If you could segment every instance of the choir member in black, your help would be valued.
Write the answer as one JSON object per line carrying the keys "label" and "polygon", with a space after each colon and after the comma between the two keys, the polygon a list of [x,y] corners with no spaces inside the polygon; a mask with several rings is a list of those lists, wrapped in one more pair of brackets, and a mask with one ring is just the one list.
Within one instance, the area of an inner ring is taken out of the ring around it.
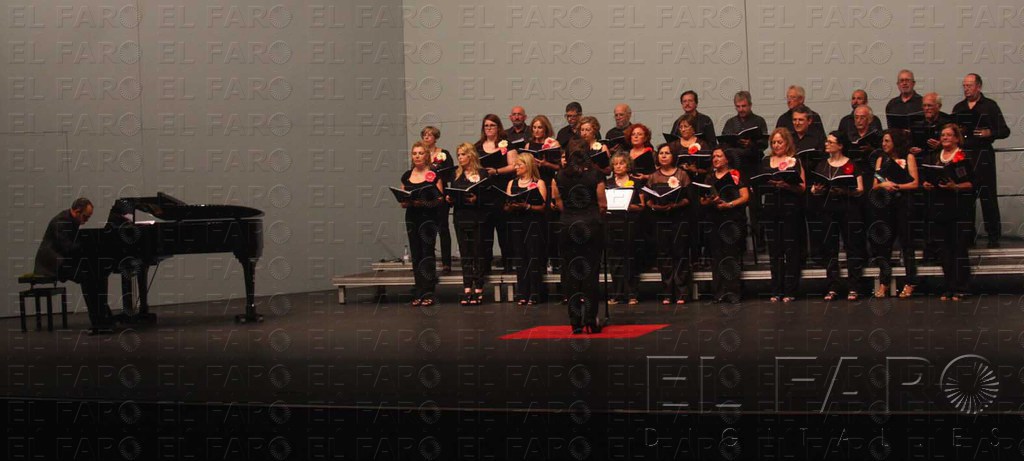
{"label": "choir member in black", "polygon": [[[703,139],[696,137],[695,118],[684,115],[678,122],[676,129],[679,140],[670,144],[673,154],[677,157],[696,154],[712,147],[702,143]],[[701,168],[697,161],[681,161],[682,167],[687,173],[691,180],[704,176],[707,172],[707,168]]]}
{"label": "choir member in black", "polygon": [[[453,217],[460,254],[463,277],[464,292],[459,304],[466,305],[477,305],[483,302],[483,285],[490,271],[491,266],[490,249],[493,244],[493,231],[487,226],[488,216],[493,210],[493,205],[487,202],[492,195],[486,190],[488,184],[482,184],[479,192],[466,193],[458,199],[449,195],[448,200],[454,209]],[[488,172],[481,167],[478,155],[472,144],[464,143],[457,147],[458,168],[452,187],[464,190],[488,178]]]}
{"label": "choir member in black", "polygon": [[[904,130],[885,130],[881,138],[882,154],[876,161],[872,190],[868,201],[873,218],[868,233],[871,243],[872,256],[880,268],[879,286],[874,295],[877,299],[886,297],[892,280],[891,258],[894,243],[898,239],[900,243],[903,263],[906,271],[905,285],[899,294],[899,298],[910,298],[917,284],[917,264],[914,253],[916,247],[910,198],[919,185],[919,179],[916,155],[909,153],[909,140]],[[902,171],[907,174],[898,173],[886,173],[889,171]],[[905,182],[905,178],[910,178],[910,182]],[[892,176],[904,176],[899,178],[885,176]]]}
{"label": "choir member in black", "polygon": [[982,79],[978,74],[970,73],[963,79],[963,91],[965,99],[956,104],[952,111],[954,118],[961,114],[972,114],[979,117],[979,125],[968,128],[972,131],[964,133],[967,137],[963,148],[976,158],[973,180],[976,184],[976,191],[981,204],[989,248],[999,248],[1002,231],[1002,225],[997,198],[997,179],[993,146],[995,140],[1007,138],[1010,134],[1010,129],[1007,125],[999,106],[995,101],[986,97],[982,92]]}
{"label": "choir member in black", "polygon": [[762,159],[759,174],[788,170],[793,170],[801,179],[792,184],[781,179],[765,180],[758,190],[762,203],[762,223],[765,229],[765,238],[769,253],[771,276],[771,302],[791,302],[796,300],[801,270],[801,259],[800,255],[804,237],[802,205],[805,188],[805,174],[802,164],[795,156],[795,150],[792,137],[788,129],[779,127],[775,129],[769,136],[770,155]]}
{"label": "choir member in black", "polygon": [[[487,114],[482,121],[480,138],[474,146],[480,156],[482,165],[492,177],[492,185],[503,189],[514,175],[514,165],[518,154],[516,150],[510,148],[500,118],[493,114]],[[503,272],[512,273],[512,267],[509,263],[514,251],[508,240],[508,228],[504,213],[491,213],[489,225],[497,235],[498,244],[502,257]]]}
{"label": "choir member in black", "polygon": [[[868,97],[867,92],[861,89],[856,89],[851,96],[851,113],[846,115],[840,119],[838,130],[843,133],[852,133],[856,128],[854,121],[855,111],[859,106],[868,104]],[[870,129],[881,132],[883,130],[880,120],[877,116],[873,116],[870,122]]]}
{"label": "choir member in black", "polygon": [[[877,120],[870,106],[865,104],[857,107],[854,111],[853,125],[853,129],[849,131],[838,130],[849,142],[850,149],[859,149],[861,153],[857,156],[861,158],[866,158],[874,151],[879,148],[878,141],[873,137],[877,134],[880,138],[881,128],[876,128],[871,121]],[[870,159],[872,163],[873,166],[874,159]]]}
{"label": "choir member in black", "polygon": [[[696,159],[692,161],[685,160],[687,155],[707,154],[708,146],[700,144],[703,140],[697,137],[695,127],[696,122],[694,117],[684,115],[679,121],[678,125],[679,141],[671,143],[671,150],[681,164],[691,182],[701,179],[706,175],[708,170],[700,165]],[[688,232],[690,247],[690,259],[700,268],[706,266],[705,261],[701,257],[702,253],[705,248],[699,225],[702,220],[702,208],[695,206],[687,208],[685,219],[691,227]]]}
{"label": "choir member in black", "polygon": [[[727,120],[723,128],[723,135],[736,134],[754,127],[757,135],[765,135],[769,132],[765,119],[752,112],[752,97],[748,91],[743,90],[736,93],[734,97],[734,105],[737,115]],[[768,138],[764,136],[753,140],[746,138],[739,138],[738,144],[725,146],[729,148],[737,149],[738,157],[732,167],[738,169],[744,178],[749,178],[757,174],[761,161],[768,146]],[[758,216],[760,208],[760,201],[755,199],[748,202],[751,229],[754,229],[754,238],[758,247],[763,247],[763,235],[760,231]]]}
{"label": "choir member in black", "polygon": [[[548,149],[562,147],[553,136],[554,132],[548,117],[539,114],[531,120],[530,127],[531,134],[524,148],[533,151],[540,151]],[[559,267],[558,229],[559,223],[558,211],[553,206],[553,198],[549,192],[548,197],[548,205],[545,218],[546,226],[545,233],[546,251],[544,257],[545,266],[550,262],[553,270]],[[538,166],[541,178],[550,192],[552,182],[561,167],[561,159],[551,163],[548,158],[542,156],[534,160]]]}
{"label": "choir member in black", "polygon": [[[923,109],[922,105],[923,101],[922,97],[914,89],[916,82],[914,75],[910,70],[904,69],[898,72],[897,84],[900,94],[890,100],[887,104],[885,109],[887,117],[891,115],[901,116],[919,114]],[[893,122],[891,118],[888,121],[889,128],[893,128]]]}
{"label": "choir member in black", "polygon": [[680,125],[680,121],[684,118],[690,118],[692,126],[700,139],[700,143],[709,149],[717,146],[717,141],[715,128],[712,119],[708,116],[698,112],[697,108],[699,102],[697,93],[692,90],[687,90],[680,95],[680,102],[683,112],[674,122],[670,134],[681,136],[679,129]]}
{"label": "choir member in black", "polygon": [[598,279],[603,239],[600,209],[605,208],[604,178],[590,161],[589,147],[577,140],[568,145],[565,167],[557,174],[552,190],[557,206],[561,211],[562,230],[561,237],[561,248],[563,260],[561,275],[561,281],[564,292],[568,298],[568,311],[573,334],[583,333],[585,328],[593,334],[602,331],[598,316],[597,302],[600,296]]}
{"label": "choir member in black", "polygon": [[[796,85],[792,85],[787,89],[786,98],[788,110],[781,115],[777,121],[776,128],[782,127],[787,129],[791,135],[795,136],[795,128],[793,122],[793,113],[795,108],[801,106],[805,107],[805,91],[803,87]],[[812,135],[819,139],[823,140],[826,136],[820,115],[808,107],[809,119],[811,124],[809,129]]]}
{"label": "choir member in black", "polygon": [[511,122],[511,126],[506,131],[506,139],[508,139],[510,143],[520,143],[530,138],[531,134],[528,127],[525,122],[527,117],[525,110],[522,106],[514,106],[510,112],[509,118]]}
{"label": "choir member in black", "polygon": [[[866,258],[866,251],[864,237],[865,226],[859,197],[864,193],[863,178],[858,169],[855,162],[844,154],[847,143],[846,134],[836,131],[827,135],[825,149],[829,157],[817,165],[816,174],[832,180],[840,176],[852,176],[851,182],[855,187],[838,183],[830,185],[817,182],[811,186],[810,193],[817,199],[810,201],[813,207],[809,214],[811,220],[819,222],[824,232],[824,240],[821,245],[823,261],[825,265],[828,282],[828,291],[824,298],[827,301],[834,300],[844,284],[848,291],[847,300],[856,301],[859,295],[858,291]],[[841,279],[839,255],[839,242],[841,236],[846,251],[848,276],[845,285]]]}
{"label": "choir member in black", "polygon": [[704,217],[708,225],[704,227],[705,236],[704,240],[708,245],[712,260],[712,272],[714,292],[714,302],[739,303],[741,295],[741,254],[746,233],[746,220],[745,207],[749,200],[750,193],[740,171],[731,167],[732,161],[723,149],[716,149],[712,155],[712,169],[703,180],[705,184],[711,186],[712,193],[708,194],[701,193],[700,203],[705,210]]}
{"label": "choir member in black", "polygon": [[413,144],[410,155],[412,167],[401,176],[402,190],[410,191],[425,187],[437,187],[436,199],[402,202],[402,207],[406,209],[405,218],[415,283],[412,306],[429,306],[434,304],[434,291],[437,283],[436,262],[434,251],[438,230],[437,213],[436,209],[443,200],[443,186],[440,178],[431,168],[430,158],[425,145],[421,140]]}
{"label": "choir member in black", "polygon": [[[810,150],[819,151],[823,151],[825,138],[824,134],[818,135],[813,128],[816,120],[810,109],[805,106],[799,106],[791,110],[792,114],[792,123],[793,129],[792,136],[794,143],[794,149],[798,153]],[[808,164],[808,169],[812,166]]]}
{"label": "choir member in black", "polygon": [[[447,188],[455,178],[454,160],[449,152],[437,146],[436,141],[441,137],[440,130],[432,126],[426,126],[421,131],[420,135],[431,159],[432,169],[439,174],[443,186]],[[441,249],[442,273],[446,275],[451,273],[452,267],[452,250],[451,233],[449,227],[449,204],[445,201],[437,208],[438,214],[438,236]]]}
{"label": "choir member in black", "polygon": [[[630,148],[626,152],[630,160],[630,177],[635,181],[645,183],[656,168],[656,155],[650,141],[652,133],[649,128],[642,124],[638,123],[628,126],[625,132],[626,138],[630,140]],[[635,238],[641,241],[634,248],[635,263],[639,273],[644,271],[640,269],[651,268],[654,264],[654,259],[657,252],[650,218],[650,210],[645,207],[638,213],[630,217],[636,221],[633,225]],[[636,189],[638,194],[641,186]]]}
{"label": "choir member in black", "polygon": [[941,111],[942,103],[942,97],[933,91],[925,94],[922,98],[923,119],[911,126],[911,132],[916,138],[923,137],[923,142],[913,144],[910,148],[910,153],[923,158],[941,147],[939,140],[941,130],[946,124],[955,122],[950,115]]}
{"label": "choir member in black", "polygon": [[630,162],[630,175],[635,179],[645,180],[656,168],[655,154],[651,141],[651,130],[641,123],[633,124],[626,128],[624,136],[629,140],[630,146],[627,152]]}
{"label": "choir member in black", "polygon": [[945,167],[953,173],[936,184],[926,178],[922,180],[922,188],[929,193],[929,245],[941,260],[944,277],[944,286],[940,299],[957,301],[967,296],[970,273],[968,253],[972,229],[971,219],[974,213],[973,177],[974,171],[970,166],[966,155],[959,145],[964,136],[959,126],[954,124],[948,124],[941,131],[940,140],[942,148],[939,152],[932,154],[925,163]]}
{"label": "choir member in black", "polygon": [[639,248],[634,242],[642,240],[643,236],[638,232],[639,216],[644,204],[640,190],[643,184],[642,180],[635,180],[631,175],[631,160],[626,153],[618,153],[611,158],[612,176],[605,182],[605,189],[631,189],[632,195],[628,210],[607,210],[606,217],[608,237],[607,249],[613,284],[612,292],[609,298],[609,304],[616,304],[627,301],[629,305],[638,305],[639,287],[639,274],[643,270],[637,255]]}
{"label": "choir member in black", "polygon": [[684,170],[676,165],[676,156],[668,144],[660,144],[657,150],[658,169],[651,174],[647,182],[647,187],[663,195],[677,188],[681,189],[676,200],[670,201],[659,200],[652,195],[643,197],[649,210],[657,249],[657,259],[663,285],[659,295],[664,306],[671,303],[686,304],[686,291],[690,276],[689,241],[690,223],[685,220],[687,207],[690,203],[690,179]]}
{"label": "choir member in black", "polygon": [[610,152],[607,146],[602,143],[598,142],[600,131],[600,123],[595,117],[589,116],[585,116],[580,119],[579,124],[579,138],[590,151],[591,158],[600,158],[594,164],[602,174],[607,176],[612,171],[609,163],[610,157]]}
{"label": "choir member in black", "polygon": [[616,139],[614,138],[625,136],[626,129],[632,124],[631,120],[632,112],[630,106],[627,104],[622,103],[616,105],[613,110],[613,115],[615,122],[615,126],[608,131],[605,135],[607,139]]}
{"label": "choir member in black", "polygon": [[505,204],[504,211],[508,214],[510,238],[516,248],[514,252],[516,256],[514,265],[516,269],[517,289],[516,297],[519,305],[536,305],[542,293],[544,238],[544,216],[547,200],[547,188],[542,180],[532,155],[522,154],[516,160],[516,178],[509,182],[505,192],[510,195],[527,192],[528,196],[527,201]]}
{"label": "choir member in black", "polygon": [[[583,116],[582,107],[579,102],[574,101],[567,104],[565,111],[565,118],[568,124],[557,132],[556,138],[560,145],[564,146],[568,146],[569,142],[579,137],[579,124],[580,120]],[[597,133],[597,138],[600,138],[600,133]]]}
{"label": "choir member in black", "polygon": [[70,280],[80,284],[92,327],[89,334],[111,333],[114,325],[114,317],[111,313],[107,300],[109,270],[105,270],[99,259],[86,257],[87,249],[75,239],[80,227],[88,222],[94,212],[94,207],[90,200],[85,198],[79,198],[74,201],[69,209],[61,211],[49,221],[35,256],[33,274],[39,276],[55,277],[62,282]]}

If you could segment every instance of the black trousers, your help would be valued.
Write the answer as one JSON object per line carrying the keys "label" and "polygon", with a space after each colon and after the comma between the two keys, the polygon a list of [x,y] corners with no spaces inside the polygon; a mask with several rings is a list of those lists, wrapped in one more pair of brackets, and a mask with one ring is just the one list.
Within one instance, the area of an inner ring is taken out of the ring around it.
{"label": "black trousers", "polygon": [[914,212],[909,205],[912,193],[907,192],[896,196],[877,189],[868,194],[868,201],[871,206],[871,220],[867,232],[870,255],[873,263],[877,264],[880,270],[879,282],[888,286],[892,280],[892,265],[891,261],[894,244],[898,240],[902,250],[902,261],[906,271],[906,284],[915,285],[919,283],[917,275],[917,261],[915,257],[916,241],[915,230],[918,226]]}
{"label": "black trousers", "polygon": [[438,233],[442,263],[446,267],[452,267],[452,241],[449,223],[449,213],[450,207],[445,201],[437,208],[437,216],[436,220],[438,227]]}
{"label": "black trousers", "polygon": [[[820,221],[824,239],[821,243],[822,253],[822,259],[825,266],[829,290],[840,292],[841,290],[860,291],[863,272],[867,253],[864,240],[865,224],[861,217],[860,206],[859,202],[847,210],[839,211],[828,210],[814,214]],[[845,281],[841,278],[839,253],[840,238],[846,250],[848,276]]]}
{"label": "black trousers", "polygon": [[563,292],[568,299],[568,312],[571,324],[574,328],[597,324],[599,291],[599,275],[603,244],[602,225],[595,212],[594,216],[575,216],[566,213],[562,213],[561,251],[563,262],[561,268],[561,279]]}
{"label": "black trousers", "polygon": [[685,215],[683,210],[673,210],[668,212],[652,211],[651,216],[657,251],[657,265],[661,274],[662,286],[659,296],[663,298],[678,299],[684,297],[687,290],[691,272],[690,259],[690,242],[689,235],[691,224],[684,219]]}
{"label": "black trousers", "polygon": [[705,238],[712,260],[712,269],[714,299],[719,300],[739,301],[741,294],[741,259],[746,233],[746,221],[741,219],[725,219],[712,211],[708,213],[710,220],[705,222],[703,228]]}
{"label": "black trousers", "polygon": [[[994,151],[990,147],[978,150],[974,176],[975,186],[982,210],[985,228],[989,241],[998,241],[1002,234],[1002,225],[997,194],[997,178]],[[972,231],[977,228],[974,224],[975,216],[972,212]]]}
{"label": "black trousers", "polygon": [[801,254],[801,249],[805,248],[803,240],[805,227],[802,213],[791,213],[789,214],[763,214],[762,224],[765,230],[765,239],[769,254],[771,278],[770,289],[772,296],[796,297],[799,286],[799,281],[802,267]]}
{"label": "black trousers", "polygon": [[635,244],[642,241],[642,235],[638,234],[638,213],[630,213],[628,216],[622,212],[615,212],[607,216],[606,222],[607,230],[607,243],[605,248],[608,253],[608,262],[612,278],[612,289],[609,297],[620,300],[639,298],[639,275],[642,271],[638,250],[642,245]]}
{"label": "black trousers", "polygon": [[437,282],[435,249],[438,227],[436,219],[437,214],[435,209],[408,209],[406,215],[406,227],[412,261],[412,266],[415,284],[414,297],[432,297]]}
{"label": "black trousers", "polygon": [[544,232],[545,228],[541,213],[527,212],[509,214],[509,237],[514,248],[512,263],[516,271],[516,298],[522,300],[529,300],[538,301],[542,294],[543,276],[545,269],[543,257],[545,250]]}
{"label": "black trousers", "polygon": [[487,218],[486,214],[462,216],[457,211],[454,221],[456,236],[460,253],[464,287],[471,289],[482,289],[485,281],[490,271],[492,261],[484,256],[490,253],[490,248],[493,244],[492,236],[494,232],[489,233],[485,223]]}
{"label": "black trousers", "polygon": [[957,220],[937,220],[929,223],[929,243],[941,261],[944,276],[943,287],[942,291],[946,293],[967,293],[969,288],[970,274],[970,266],[968,254],[968,248],[973,230],[970,220],[965,219]]}
{"label": "black trousers", "polygon": [[113,262],[95,258],[76,258],[63,261],[59,271],[59,278],[63,280],[70,280],[79,284],[82,291],[91,324],[93,328],[108,327],[113,325],[112,314],[108,302],[108,278]]}

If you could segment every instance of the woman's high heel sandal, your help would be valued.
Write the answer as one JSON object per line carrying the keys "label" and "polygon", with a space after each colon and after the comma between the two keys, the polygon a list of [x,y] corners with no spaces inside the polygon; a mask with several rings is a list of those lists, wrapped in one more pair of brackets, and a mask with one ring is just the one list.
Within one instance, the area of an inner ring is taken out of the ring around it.
{"label": "woman's high heel sandal", "polygon": [[888,294],[888,288],[886,284],[880,284],[878,288],[876,290],[874,294],[875,299],[876,298],[886,298]]}
{"label": "woman's high heel sandal", "polygon": [[906,284],[902,289],[898,296],[903,299],[910,298],[913,294],[915,287],[914,285]]}

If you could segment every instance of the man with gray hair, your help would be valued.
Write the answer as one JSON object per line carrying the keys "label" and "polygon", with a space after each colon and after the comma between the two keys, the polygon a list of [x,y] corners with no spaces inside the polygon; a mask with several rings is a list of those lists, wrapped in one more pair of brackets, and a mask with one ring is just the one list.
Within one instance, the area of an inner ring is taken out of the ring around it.
{"label": "man with gray hair", "polygon": [[807,108],[811,124],[808,130],[813,137],[819,139],[824,140],[826,136],[822,121],[820,115],[805,105],[805,91],[803,87],[796,85],[792,85],[787,89],[786,98],[788,110],[779,117],[776,124],[776,128],[780,127],[784,127],[788,129],[792,135],[796,136],[797,132],[793,124],[793,109],[801,106]]}
{"label": "man with gray hair", "polygon": [[622,103],[616,105],[613,112],[615,122],[615,126],[606,133],[606,139],[613,139],[624,136],[624,130],[632,123],[631,118],[632,112],[630,106],[627,104]]}
{"label": "man with gray hair", "polygon": [[917,93],[914,88],[916,83],[913,72],[906,69],[901,69],[898,74],[897,84],[900,94],[889,101],[886,106],[887,123],[892,129],[893,125],[893,120],[888,116],[903,116],[919,114],[923,111],[922,104],[922,96]]}

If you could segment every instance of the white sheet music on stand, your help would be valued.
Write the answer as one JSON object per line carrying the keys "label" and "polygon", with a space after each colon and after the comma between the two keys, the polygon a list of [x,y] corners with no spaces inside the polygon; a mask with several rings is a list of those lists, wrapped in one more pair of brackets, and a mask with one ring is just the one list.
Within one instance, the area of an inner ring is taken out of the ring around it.
{"label": "white sheet music on stand", "polygon": [[607,204],[607,210],[612,211],[627,211],[634,191],[634,189],[630,188],[618,188],[616,189],[605,189],[606,200]]}

